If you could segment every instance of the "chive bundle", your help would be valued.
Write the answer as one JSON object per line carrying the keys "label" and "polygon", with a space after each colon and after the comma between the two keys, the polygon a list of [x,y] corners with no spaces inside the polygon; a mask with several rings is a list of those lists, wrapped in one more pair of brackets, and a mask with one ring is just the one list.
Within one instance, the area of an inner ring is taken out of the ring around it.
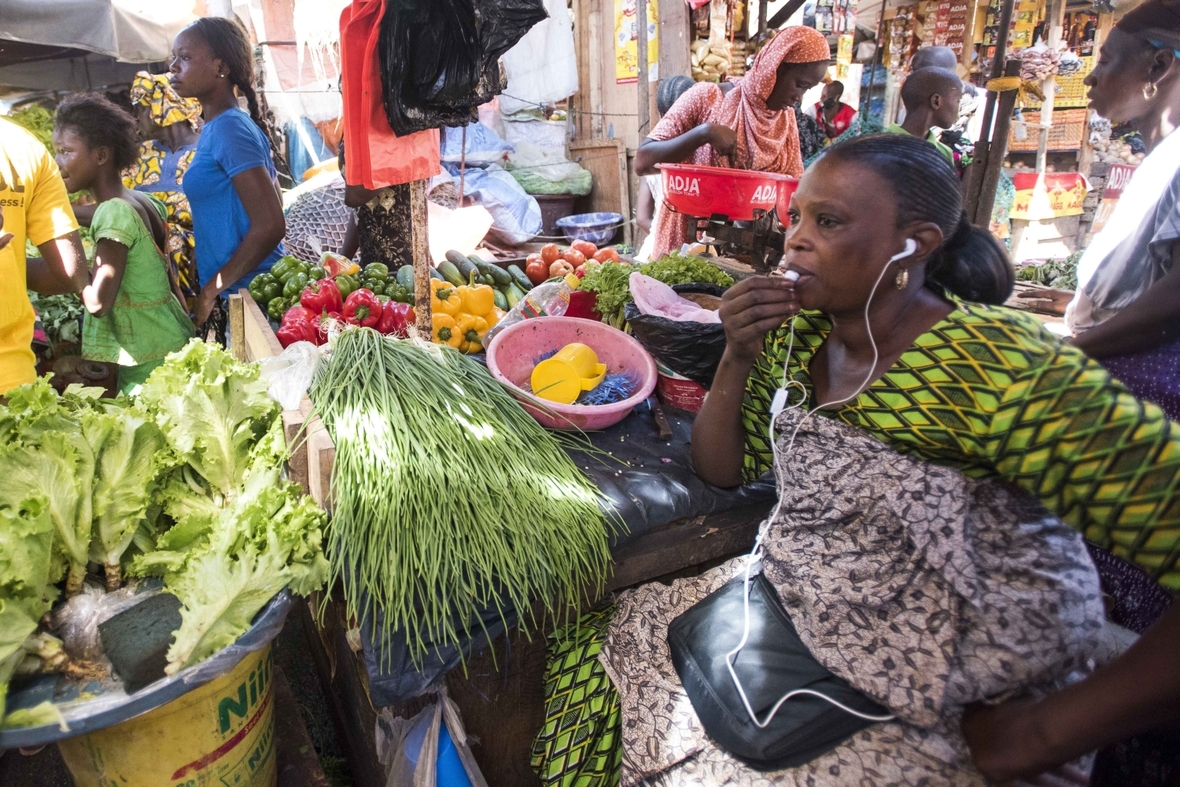
{"label": "chive bundle", "polygon": [[376,639],[384,644],[393,630],[404,631],[413,660],[420,663],[430,644],[455,645],[469,637],[481,611],[494,606],[504,619],[506,603],[513,605],[524,623],[535,599],[554,615],[566,614],[585,591],[602,586],[610,557],[601,493],[580,472],[556,436],[542,428],[485,369],[451,349],[414,340],[393,340],[368,329],[351,329],[335,339],[331,360],[321,369],[310,392],[314,406],[336,443],[332,484],[334,504],[327,538],[334,582],[341,578],[350,614],[382,623]]}

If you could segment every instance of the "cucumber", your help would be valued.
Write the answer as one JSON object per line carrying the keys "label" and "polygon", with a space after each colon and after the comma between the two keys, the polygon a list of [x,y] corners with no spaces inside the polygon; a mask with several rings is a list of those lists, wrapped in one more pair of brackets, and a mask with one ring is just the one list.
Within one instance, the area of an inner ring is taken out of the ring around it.
{"label": "cucumber", "polygon": [[479,272],[470,259],[456,251],[448,251],[445,256],[448,262],[454,265],[463,279],[464,284],[469,283],[472,272],[474,271],[478,277]]}
{"label": "cucumber", "polygon": [[494,302],[496,307],[506,312],[509,308],[507,298],[504,292],[498,289],[494,289]]}
{"label": "cucumber", "polygon": [[430,277],[437,280],[441,281],[445,281],[445,280],[435,267],[431,267],[430,272]]}
{"label": "cucumber", "polygon": [[444,260],[437,265],[437,270],[443,279],[455,286],[461,286],[467,284],[467,280],[461,274],[458,268],[448,260]]}
{"label": "cucumber", "polygon": [[412,290],[414,282],[414,271],[412,265],[404,265],[396,272],[396,277],[398,284],[408,290]]}
{"label": "cucumber", "polygon": [[522,269],[515,265],[509,265],[507,270],[511,277],[513,284],[523,289],[526,293],[534,287]]}
{"label": "cucumber", "polygon": [[514,283],[508,286],[506,294],[506,299],[510,309],[514,307],[525,298],[527,292],[523,291]]}
{"label": "cucumber", "polygon": [[509,284],[512,280],[511,275],[505,270],[488,262],[471,257],[472,261],[476,266],[484,277],[491,278],[496,286],[501,286]]}

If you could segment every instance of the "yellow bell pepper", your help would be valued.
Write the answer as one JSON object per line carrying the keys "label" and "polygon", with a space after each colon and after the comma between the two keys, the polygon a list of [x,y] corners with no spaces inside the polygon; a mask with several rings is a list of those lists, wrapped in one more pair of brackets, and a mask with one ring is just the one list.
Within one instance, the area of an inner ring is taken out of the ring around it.
{"label": "yellow bell pepper", "polygon": [[455,289],[449,283],[431,279],[431,303],[432,313],[441,313],[452,317],[458,314],[462,308],[461,299]]}
{"label": "yellow bell pepper", "polygon": [[488,314],[495,306],[494,292],[491,286],[474,283],[476,272],[472,271],[469,284],[458,288],[462,304],[462,311],[473,316],[482,316]]}
{"label": "yellow bell pepper", "polygon": [[447,314],[435,312],[432,316],[432,322],[433,342],[446,345],[458,349],[464,341],[463,333],[458,329],[455,318]]}
{"label": "yellow bell pepper", "polygon": [[460,314],[456,319],[456,327],[459,334],[462,338],[463,344],[458,348],[464,352],[470,354],[479,352],[483,347],[482,341],[489,328],[487,321],[481,317],[468,314]]}
{"label": "yellow bell pepper", "polygon": [[497,308],[492,308],[494,309],[482,317],[488,322],[489,329],[498,324],[501,319],[506,315],[506,312]]}

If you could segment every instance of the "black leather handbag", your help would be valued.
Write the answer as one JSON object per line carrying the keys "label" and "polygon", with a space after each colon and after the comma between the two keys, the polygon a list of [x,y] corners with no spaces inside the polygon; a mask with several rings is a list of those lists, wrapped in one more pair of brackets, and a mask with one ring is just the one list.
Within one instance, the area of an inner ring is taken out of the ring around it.
{"label": "black leather handbag", "polygon": [[[719,746],[754,769],[772,770],[803,765],[825,753],[856,732],[874,723],[811,694],[800,694],[784,702],[765,729],[757,726],[747,713],[726,664],[726,654],[740,642],[744,631],[743,579],[740,575],[675,619],[669,627],[668,639],[675,668],[707,735]],[[802,641],[768,581],[760,574],[750,580],[750,633],[746,645],[734,660],[734,670],[758,719],[763,720],[783,695],[798,689],[811,690],[859,713],[882,720],[890,718],[889,711],[819,664]]]}

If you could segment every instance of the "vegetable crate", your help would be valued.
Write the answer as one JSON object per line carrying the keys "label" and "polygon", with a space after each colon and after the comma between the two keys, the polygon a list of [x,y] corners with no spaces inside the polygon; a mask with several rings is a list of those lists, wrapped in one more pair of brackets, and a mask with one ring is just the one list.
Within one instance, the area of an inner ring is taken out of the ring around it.
{"label": "vegetable crate", "polygon": [[[1048,141],[1048,151],[1066,151],[1080,149],[1086,126],[1086,109],[1070,109],[1054,112],[1052,126],[1049,130]],[[1038,146],[1040,111],[1025,111],[1023,115],[1027,125],[1028,132],[1025,140],[1017,141],[1014,136],[1010,136],[1009,150],[1018,152],[1029,151],[1036,151]]]}
{"label": "vegetable crate", "polygon": [[[450,697],[460,708],[467,731],[480,741],[474,752],[480,768],[491,786],[541,784],[528,762],[532,739],[543,722],[546,637],[534,633],[530,639],[518,629],[481,655],[469,659],[466,669],[454,669],[444,681]],[[378,756],[377,713],[371,700],[358,623],[349,617],[340,593],[327,605],[319,595],[297,606],[309,635],[309,645],[335,725],[344,744],[355,787],[385,787],[388,778]],[[331,475],[336,452],[332,439],[313,412],[310,400],[305,396],[298,410],[285,410],[282,415],[289,451],[289,473],[324,509],[331,511]],[[251,362],[281,354],[282,348],[266,316],[245,289],[229,298],[229,331],[231,348],[239,359]],[[433,694],[391,709],[396,715],[411,717],[432,700]]]}

